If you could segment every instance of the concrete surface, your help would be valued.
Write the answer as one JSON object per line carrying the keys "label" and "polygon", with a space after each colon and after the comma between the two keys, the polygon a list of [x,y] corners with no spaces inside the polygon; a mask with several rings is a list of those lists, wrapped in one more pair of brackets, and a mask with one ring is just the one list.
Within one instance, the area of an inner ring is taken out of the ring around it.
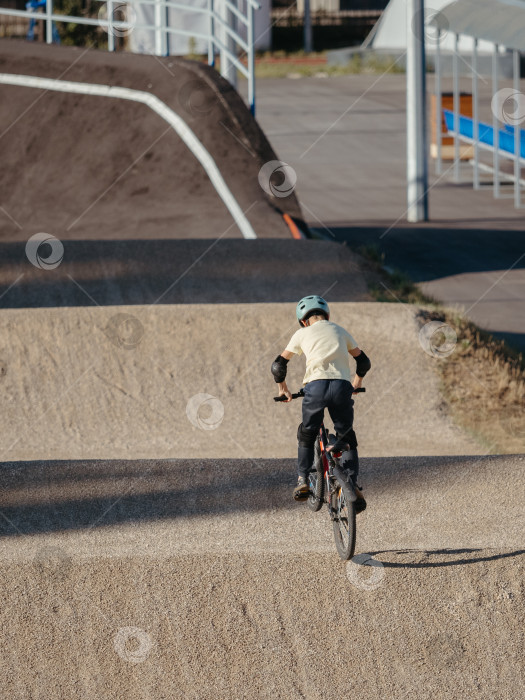
{"label": "concrete surface", "polygon": [[[445,172],[438,178],[430,161],[429,195],[431,223],[423,225],[406,225],[405,148],[405,75],[358,75],[327,79],[263,80],[258,81],[258,120],[280,157],[297,171],[297,191],[306,222],[325,236],[354,245],[375,245],[385,253],[385,263],[406,272],[421,284],[424,291],[447,303],[469,309],[468,315],[483,328],[501,334],[523,350],[525,346],[525,240],[523,211],[514,209],[512,199],[494,200],[489,186],[490,178],[482,177],[483,187],[478,192],[471,189],[472,169],[466,164],[461,167],[462,184],[453,183],[450,164],[445,164]],[[481,81],[480,119],[491,122],[489,81]],[[461,90],[471,90],[470,82],[462,79]],[[449,81],[444,80],[443,91],[450,88]],[[429,92],[434,88],[429,76]],[[503,186],[504,195],[510,188]]]}
{"label": "concrete surface", "polygon": [[364,246],[373,246],[384,255],[385,264],[389,270],[402,270],[429,296],[461,310],[479,326],[490,331],[519,350],[525,353],[525,232],[512,230],[460,229],[453,227],[427,228],[423,231],[404,226],[392,229],[386,237],[381,227],[336,227],[330,228],[337,240],[346,242],[353,250]]}
{"label": "concrete surface", "polygon": [[[317,220],[328,226],[367,224],[384,225],[385,229],[404,222],[406,214],[405,119],[405,75],[386,74],[382,75],[355,75],[330,78],[266,79],[258,81],[258,104],[257,119],[279,156],[297,171],[296,190],[308,222],[314,226]],[[448,163],[442,176],[436,177],[430,164],[430,216],[435,225],[463,227],[523,230],[523,213],[513,208],[512,200],[493,200],[491,192],[471,190],[471,167],[465,164],[462,168],[463,181],[459,186],[452,182],[452,171]],[[492,121],[490,82],[480,84],[480,120]],[[461,80],[460,88],[467,91],[472,87],[469,81]],[[443,91],[450,89],[450,81],[444,80]],[[509,86],[508,81],[501,81],[501,87]],[[429,93],[432,89],[432,79],[429,78]]]}

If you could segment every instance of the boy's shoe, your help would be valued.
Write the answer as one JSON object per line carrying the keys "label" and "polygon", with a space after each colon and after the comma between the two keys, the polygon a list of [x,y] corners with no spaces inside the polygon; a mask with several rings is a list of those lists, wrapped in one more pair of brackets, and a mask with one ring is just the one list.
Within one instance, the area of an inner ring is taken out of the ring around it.
{"label": "boy's shoe", "polygon": [[354,484],[354,490],[357,498],[354,505],[355,507],[356,514],[358,514],[366,509],[367,505],[366,501],[362,492],[361,488]]}
{"label": "boy's shoe", "polygon": [[310,492],[308,481],[302,475],[298,479],[297,485],[293,491],[293,495],[294,499],[298,501],[307,500],[309,496]]}

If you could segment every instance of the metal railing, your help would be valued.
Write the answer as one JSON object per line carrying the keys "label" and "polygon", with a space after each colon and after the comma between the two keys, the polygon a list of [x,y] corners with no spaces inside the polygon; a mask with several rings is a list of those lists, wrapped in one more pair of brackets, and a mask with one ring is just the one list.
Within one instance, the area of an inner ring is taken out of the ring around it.
{"label": "metal railing", "polygon": [[[494,199],[503,197],[500,190],[501,178],[514,183],[514,205],[516,209],[522,208],[522,168],[525,163],[524,150],[525,132],[519,126],[520,120],[513,125],[505,122],[501,117],[503,113],[499,88],[500,72],[500,46],[494,43],[492,53],[492,125],[485,124],[479,120],[480,107],[479,103],[478,38],[473,36],[472,60],[470,66],[472,84],[473,118],[468,118],[460,113],[459,58],[459,34],[454,34],[453,73],[453,110],[443,110],[441,94],[442,76],[440,40],[441,28],[437,26],[435,74],[436,97],[435,114],[437,135],[436,174],[440,175],[443,171],[441,139],[443,135],[439,130],[444,115],[447,128],[454,140],[454,182],[459,183],[461,178],[460,163],[460,139],[473,146],[474,156],[471,161],[473,168],[473,189],[480,189],[480,170],[493,172],[492,188]],[[523,97],[520,91],[520,51],[513,49],[513,92],[516,100]],[[479,160],[480,149],[492,150],[493,162],[491,169]],[[500,157],[513,161],[513,176],[507,175],[500,171]]]}
{"label": "metal railing", "polygon": [[[29,10],[25,11],[6,8],[0,8],[0,15],[45,21],[46,43],[53,43],[53,23],[63,23],[95,26],[99,26],[108,33],[108,51],[115,51],[116,47],[115,37],[122,36],[135,30],[151,31],[154,35],[155,55],[162,56],[169,55],[169,35],[177,35],[204,41],[207,45],[208,65],[215,66],[216,53],[220,55],[221,74],[236,88],[237,70],[248,79],[248,101],[251,112],[255,115],[255,72],[254,11],[261,8],[257,0],[207,0],[207,7],[201,7],[171,0],[131,0],[125,3],[118,0],[108,0],[100,5],[106,8],[106,17],[100,16],[96,18],[64,15],[54,13],[53,0],[46,0],[42,12]],[[186,30],[169,24],[169,9],[205,16],[207,31]],[[114,11],[121,10],[124,5],[131,8],[142,6],[152,6],[154,10],[154,24],[149,24],[130,21],[116,21]],[[242,60],[245,55],[246,61]]]}

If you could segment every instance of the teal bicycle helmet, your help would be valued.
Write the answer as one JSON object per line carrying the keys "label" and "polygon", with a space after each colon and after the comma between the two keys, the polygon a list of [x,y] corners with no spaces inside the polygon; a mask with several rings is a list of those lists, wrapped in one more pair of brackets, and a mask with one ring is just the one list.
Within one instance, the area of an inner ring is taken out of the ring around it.
{"label": "teal bicycle helmet", "polygon": [[329,319],[330,311],[327,302],[321,297],[317,295],[312,295],[303,298],[298,303],[296,309],[296,315],[300,325],[307,315],[311,314],[314,311],[319,311],[324,313]]}

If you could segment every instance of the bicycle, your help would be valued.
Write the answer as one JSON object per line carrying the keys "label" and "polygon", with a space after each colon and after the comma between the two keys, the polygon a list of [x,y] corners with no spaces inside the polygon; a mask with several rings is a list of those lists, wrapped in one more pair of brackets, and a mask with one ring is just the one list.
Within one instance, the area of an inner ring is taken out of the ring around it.
{"label": "bicycle", "polygon": [[[319,511],[326,502],[332,523],[336,548],[341,559],[348,560],[352,558],[355,550],[356,532],[356,512],[355,507],[356,495],[352,479],[346,479],[341,464],[342,453],[350,447],[346,444],[338,441],[336,437],[327,431],[323,420],[316,440],[314,451],[314,462],[312,470],[309,475],[310,494],[307,501],[308,508],[315,512]],[[292,399],[304,398],[304,389],[292,394]],[[287,401],[285,396],[273,397],[276,402]],[[362,393],[367,390],[363,387],[355,389],[354,393]]]}

